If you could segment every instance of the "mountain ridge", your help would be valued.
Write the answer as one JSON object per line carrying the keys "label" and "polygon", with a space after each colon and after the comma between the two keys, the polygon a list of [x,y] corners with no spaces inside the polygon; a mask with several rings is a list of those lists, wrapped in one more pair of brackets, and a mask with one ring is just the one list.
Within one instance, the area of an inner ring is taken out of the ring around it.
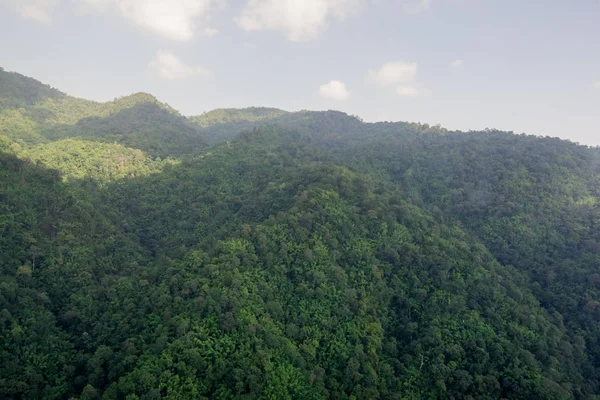
{"label": "mountain ridge", "polygon": [[[313,118],[322,118],[328,116],[343,115],[350,121],[358,121],[368,126],[381,127],[410,126],[414,129],[421,130],[435,129],[441,132],[462,132],[458,130],[450,130],[440,126],[423,123],[396,121],[385,121],[365,122],[359,117],[335,110],[314,111],[310,110],[288,111],[279,108],[254,106],[239,108],[219,108],[196,115],[184,116],[178,111],[147,92],[137,92],[119,97],[105,102],[99,102],[70,96],[41,82],[18,73],[6,71],[0,67],[0,85],[5,85],[5,93],[14,92],[15,88],[5,84],[9,81],[5,76],[17,76],[21,86],[33,86],[30,96],[46,98],[36,92],[35,88],[42,92],[52,92],[54,96],[62,99],[67,98],[98,106],[108,110],[85,115],[89,116],[101,116],[114,113],[121,105],[127,108],[144,103],[153,103],[172,114],[179,116],[197,126],[204,129],[204,139],[214,144],[220,142],[230,140],[244,130],[249,130],[269,124],[279,124],[285,127],[295,129],[307,129],[307,123],[301,121]],[[566,138],[557,138],[561,140],[592,148],[599,146],[581,144]],[[503,132],[493,128],[486,128],[484,132]],[[20,101],[27,103],[27,95],[20,95],[26,99]],[[540,135],[528,135],[542,138],[549,136]],[[476,132],[482,132],[478,130],[470,130],[463,133]],[[0,111],[4,107],[0,101]]]}

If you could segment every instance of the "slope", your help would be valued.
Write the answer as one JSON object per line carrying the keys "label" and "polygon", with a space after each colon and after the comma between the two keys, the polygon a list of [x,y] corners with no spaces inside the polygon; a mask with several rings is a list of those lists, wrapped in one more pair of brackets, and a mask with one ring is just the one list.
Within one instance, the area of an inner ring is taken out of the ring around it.
{"label": "slope", "polygon": [[362,124],[350,116],[329,112],[307,114],[308,123],[301,127],[296,121],[283,117],[277,120],[278,125],[308,132],[319,147],[326,151],[340,163],[390,179],[403,187],[408,199],[449,223],[459,223],[469,236],[469,241],[483,243],[503,266],[520,270],[527,284],[543,307],[561,318],[568,330],[572,343],[584,344],[586,351],[579,360],[581,372],[590,385],[583,392],[593,393],[598,382],[596,366],[600,364],[598,313],[600,259],[597,228],[600,211],[598,207],[600,151],[553,138],[544,138],[493,131],[462,133],[425,125],[397,123]]}
{"label": "slope", "polygon": [[274,108],[256,107],[250,107],[242,109],[218,109],[210,111],[198,116],[194,116],[190,117],[190,121],[201,127],[204,135],[209,143],[213,144],[233,139],[239,132],[245,131],[273,120],[277,120],[282,115],[288,114],[288,112]]}
{"label": "slope", "polygon": [[110,102],[100,103],[68,96],[37,81],[18,74],[1,70],[0,75],[0,134],[8,138],[23,147],[31,146],[67,138],[80,138],[108,143],[114,142],[145,151],[151,155],[163,157],[180,155],[197,151],[203,147],[205,143],[196,127],[172,108],[146,93],[139,93],[117,99]]}
{"label": "slope", "polygon": [[[333,164],[309,144],[310,138],[272,131],[258,131],[192,161],[167,169],[157,176],[116,182],[105,189],[101,203],[94,200],[95,220],[115,218],[93,236],[79,235],[80,251],[60,225],[38,252],[13,256],[13,265],[25,265],[20,272],[7,268],[15,285],[42,287],[67,343],[77,349],[74,370],[44,373],[68,383],[63,394],[102,393],[108,398],[132,396],[203,397],[397,398],[449,397],[508,398],[567,398],[573,395],[574,373],[582,349],[575,347],[575,354],[564,351],[567,338],[564,328],[538,305],[530,291],[519,286],[517,270],[502,268],[482,246],[467,243],[464,233],[406,202],[400,188]],[[2,182],[12,208],[17,205],[14,193],[29,192],[15,179]],[[16,343],[16,328],[27,321],[13,309],[5,343]],[[536,357],[535,351],[541,344],[557,363]],[[4,347],[4,358],[16,357],[22,347]],[[89,223],[88,217],[74,215],[76,227]],[[44,220],[43,208],[35,209],[29,218]],[[150,253],[143,257],[133,237]],[[19,389],[12,374],[3,378]],[[27,378],[15,364],[15,377]],[[12,392],[31,397],[37,391]],[[77,267],[76,279],[65,279]],[[34,272],[32,253],[39,254]],[[114,231],[123,232],[116,241]]]}

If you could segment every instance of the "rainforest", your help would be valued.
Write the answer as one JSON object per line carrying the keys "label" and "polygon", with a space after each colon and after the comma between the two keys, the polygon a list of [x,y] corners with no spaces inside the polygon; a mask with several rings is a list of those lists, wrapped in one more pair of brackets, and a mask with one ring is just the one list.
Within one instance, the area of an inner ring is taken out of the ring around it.
{"label": "rainforest", "polygon": [[0,397],[7,399],[357,399],[599,399],[600,384],[600,149],[559,139],[492,130],[461,132],[425,124],[394,122],[368,123],[339,111],[291,112],[270,108],[221,109],[187,117],[149,94],[139,93],[102,103],[76,98],[21,74],[0,70]]}

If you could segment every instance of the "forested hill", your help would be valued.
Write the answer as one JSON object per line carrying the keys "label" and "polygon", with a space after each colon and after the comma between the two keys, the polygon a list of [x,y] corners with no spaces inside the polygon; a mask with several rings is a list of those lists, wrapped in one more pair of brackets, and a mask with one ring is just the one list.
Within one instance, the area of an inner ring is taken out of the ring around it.
{"label": "forested hill", "polygon": [[218,110],[187,119],[149,95],[139,94],[102,104],[74,98],[17,74],[0,71],[0,397],[11,399],[486,399],[599,399],[600,380],[600,151],[567,141],[501,132],[452,132],[436,126],[404,123],[365,123],[338,111],[290,113],[275,109]]}
{"label": "forested hill", "polygon": [[23,147],[42,144],[73,138],[109,143],[117,143],[142,150],[153,156],[178,156],[199,151],[205,144],[197,127],[172,108],[146,93],[139,93],[123,97],[104,103],[100,103],[68,96],[35,80],[16,73],[0,70],[0,134]]}

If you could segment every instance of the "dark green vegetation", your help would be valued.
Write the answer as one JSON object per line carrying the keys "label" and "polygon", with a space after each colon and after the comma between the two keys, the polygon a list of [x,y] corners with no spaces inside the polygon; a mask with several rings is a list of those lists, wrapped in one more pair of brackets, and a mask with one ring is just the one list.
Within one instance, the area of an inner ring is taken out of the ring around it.
{"label": "dark green vegetation", "polygon": [[233,398],[260,399],[597,399],[600,388],[600,151],[564,141],[494,131],[462,133],[425,125],[398,123],[367,124],[340,112],[285,112],[268,109],[219,110],[188,120],[145,94],[102,104],[71,98],[18,74],[0,72],[0,398],[150,399]]}

